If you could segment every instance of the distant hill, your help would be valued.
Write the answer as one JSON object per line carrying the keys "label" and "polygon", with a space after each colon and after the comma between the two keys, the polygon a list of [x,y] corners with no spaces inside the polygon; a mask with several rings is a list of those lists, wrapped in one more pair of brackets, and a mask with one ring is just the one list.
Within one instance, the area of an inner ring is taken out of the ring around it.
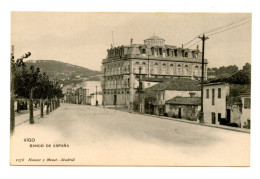
{"label": "distant hill", "polygon": [[45,72],[49,77],[51,79],[58,79],[59,81],[63,81],[66,83],[70,83],[70,81],[74,81],[93,80],[99,80],[100,78],[101,72],[99,71],[90,70],[90,69],[71,64],[53,60],[31,60],[25,62],[27,67],[30,67],[32,64],[35,68],[39,67],[41,72]]}
{"label": "distant hill", "polygon": [[75,77],[79,75],[83,77],[87,77],[99,75],[102,73],[99,71],[90,70],[90,69],[67,63],[65,63],[53,60],[30,60],[32,61],[27,61],[26,64],[28,67],[32,65],[35,67],[39,67],[41,72],[46,72],[50,78],[65,79],[69,77]]}

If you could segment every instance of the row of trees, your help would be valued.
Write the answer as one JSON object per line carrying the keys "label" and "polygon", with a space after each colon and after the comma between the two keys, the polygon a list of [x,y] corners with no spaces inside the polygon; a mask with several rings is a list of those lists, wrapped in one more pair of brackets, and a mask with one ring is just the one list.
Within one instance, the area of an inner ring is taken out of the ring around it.
{"label": "row of trees", "polygon": [[36,68],[32,65],[28,68],[23,61],[24,58],[28,58],[31,54],[30,51],[23,56],[15,61],[13,53],[12,52],[11,59],[11,117],[11,134],[14,130],[15,123],[14,114],[14,101],[17,100],[17,109],[19,112],[19,100],[29,100],[29,116],[30,116],[29,120],[30,124],[34,124],[33,107],[33,103],[36,101],[40,101],[40,114],[43,118],[44,110],[44,105],[46,105],[46,114],[48,114],[58,107],[60,104],[59,99],[63,97],[62,91],[59,84],[55,79],[54,81],[50,80],[46,73],[41,73],[40,69]]}
{"label": "row of trees", "polygon": [[[208,74],[206,75],[210,76],[212,75],[216,77],[214,78],[225,78],[230,76],[238,72],[239,70],[239,68],[235,65],[231,65],[226,67],[224,66],[217,68],[216,67],[212,68],[208,68],[207,70]],[[250,63],[246,63],[242,68],[243,71],[251,73],[251,65]]]}

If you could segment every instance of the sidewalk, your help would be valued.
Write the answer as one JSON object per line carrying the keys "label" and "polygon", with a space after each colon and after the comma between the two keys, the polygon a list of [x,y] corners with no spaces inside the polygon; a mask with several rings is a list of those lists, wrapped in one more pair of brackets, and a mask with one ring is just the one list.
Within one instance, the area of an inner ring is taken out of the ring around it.
{"label": "sidewalk", "polygon": [[[233,127],[222,125],[207,124],[207,123],[202,124],[197,121],[192,121],[184,119],[180,119],[171,117],[161,116],[156,115],[144,114],[136,112],[131,112],[131,113],[139,115],[143,115],[153,117],[167,120],[171,120],[179,122],[183,122],[192,124],[199,125],[203,126],[216,128],[228,130],[239,132],[248,133],[250,134],[250,129],[241,128],[237,127]],[[129,114],[129,111],[127,111],[118,109],[117,110],[124,112],[128,112]],[[116,110],[116,109],[108,108],[106,109],[109,109]],[[101,105],[100,107],[102,107]]]}
{"label": "sidewalk", "polygon": [[[29,124],[29,112],[28,112],[24,114],[18,114],[18,116],[16,112],[15,121],[15,126],[18,126],[22,124],[28,122]],[[36,108],[38,109],[34,109],[33,113],[34,117],[35,118],[40,116],[40,109]],[[46,114],[46,110],[44,107],[44,115]]]}

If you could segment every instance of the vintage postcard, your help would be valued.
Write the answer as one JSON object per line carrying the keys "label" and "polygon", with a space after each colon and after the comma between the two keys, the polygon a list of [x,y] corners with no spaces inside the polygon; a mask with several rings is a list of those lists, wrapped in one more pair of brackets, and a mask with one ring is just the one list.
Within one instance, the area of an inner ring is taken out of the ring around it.
{"label": "vintage postcard", "polygon": [[26,166],[38,165],[79,166],[250,166],[251,90],[251,35],[252,13],[171,13],[67,12],[11,12],[11,67],[10,164]]}

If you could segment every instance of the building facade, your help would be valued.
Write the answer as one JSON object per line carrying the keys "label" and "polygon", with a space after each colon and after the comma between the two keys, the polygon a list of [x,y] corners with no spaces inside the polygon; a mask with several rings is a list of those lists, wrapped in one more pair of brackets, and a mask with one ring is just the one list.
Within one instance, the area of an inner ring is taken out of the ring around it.
{"label": "building facade", "polygon": [[167,115],[167,116],[181,119],[185,119],[195,121],[197,121],[199,116],[199,112],[201,109],[201,98],[199,97],[175,97],[165,102],[165,111]]}
{"label": "building facade", "polygon": [[[102,62],[102,68],[103,76],[102,80],[103,104],[106,105],[131,105],[134,101],[134,95],[139,87],[139,80],[146,77],[170,78],[181,77],[194,79],[198,79],[201,77],[202,61],[202,53],[197,49],[192,49],[182,48],[171,45],[166,45],[164,39],[153,35],[151,38],[144,40],[144,44],[133,44],[132,38],[130,44],[131,45],[124,45],[117,47],[112,47],[107,50],[107,57]],[[205,79],[207,79],[207,60],[205,60]]]}
{"label": "building facade", "polygon": [[250,128],[250,107],[251,109],[250,102],[251,100],[250,93],[246,94],[239,94],[238,91],[244,88],[247,89],[249,85],[243,85],[233,84],[222,82],[216,83],[210,83],[204,85],[204,95],[203,99],[204,113],[204,117],[205,123],[221,125],[230,125],[236,127],[246,128]]}
{"label": "building facade", "polygon": [[204,117],[205,123],[213,124],[217,124],[219,125],[222,119],[222,118],[226,118],[226,99],[230,92],[230,85],[226,83],[214,83],[210,84],[205,84],[203,89],[204,91],[203,103],[204,113]]}
{"label": "building facade", "polygon": [[166,111],[166,107],[165,105],[167,101],[173,98],[178,97],[183,97],[183,98],[187,97],[192,98],[196,97],[200,97],[201,93],[199,85],[199,81],[190,79],[182,78],[175,78],[177,79],[165,80],[165,81],[144,90],[144,92],[140,95],[141,97],[140,112],[142,113],[146,113],[151,110],[152,107],[153,114],[160,115],[165,115]]}

